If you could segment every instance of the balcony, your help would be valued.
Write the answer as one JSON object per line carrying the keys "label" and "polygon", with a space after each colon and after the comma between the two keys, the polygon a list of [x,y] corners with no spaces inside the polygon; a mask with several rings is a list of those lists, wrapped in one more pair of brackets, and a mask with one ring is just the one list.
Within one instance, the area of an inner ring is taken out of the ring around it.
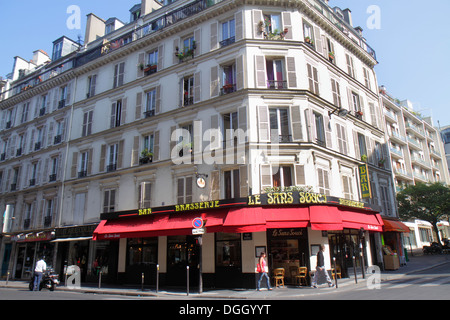
{"label": "balcony", "polygon": [[235,37],[234,36],[227,39],[220,41],[220,48],[233,44],[235,41]]}
{"label": "balcony", "polygon": [[220,94],[221,96],[227,94],[232,93],[236,91],[236,84],[226,84],[228,85],[224,85],[220,90]]}
{"label": "balcony", "polygon": [[390,138],[396,142],[404,144],[406,144],[407,140],[405,137],[394,131],[392,131],[390,135]]}
{"label": "balcony", "polygon": [[108,172],[112,172],[117,170],[117,164],[114,163],[112,164],[107,165],[106,170]]}
{"label": "balcony", "polygon": [[403,169],[398,168],[394,168],[394,172],[396,176],[404,178],[404,179],[413,180],[413,175],[405,170]]}
{"label": "balcony", "polygon": [[152,110],[148,110],[144,112],[145,118],[147,118],[155,116],[155,111],[154,109]]}
{"label": "balcony", "polygon": [[0,156],[0,161],[5,161],[6,157],[6,153],[2,153]]}
{"label": "balcony", "polygon": [[56,181],[57,177],[57,174],[52,174],[50,175],[49,176],[49,182],[53,182]]}
{"label": "balcony", "polygon": [[17,185],[18,184],[14,183],[10,185],[10,190],[12,191],[16,191],[17,187]]}
{"label": "balcony", "polygon": [[406,129],[411,131],[415,133],[421,137],[421,138],[425,138],[425,134],[424,130],[415,125],[408,121],[405,122]]}
{"label": "balcony", "polygon": [[414,171],[413,173],[414,179],[417,179],[421,181],[422,182],[428,182],[428,177],[425,175],[421,173]]}
{"label": "balcony", "polygon": [[45,115],[46,111],[46,108],[41,108],[39,111],[39,116],[41,116]]}
{"label": "balcony", "polygon": [[276,90],[280,90],[287,89],[287,81],[285,80],[280,81],[276,80],[269,80],[267,81],[268,85],[268,89]]}
{"label": "balcony", "polygon": [[41,142],[39,142],[35,143],[35,145],[34,150],[37,151],[41,149]]}
{"label": "balcony", "polygon": [[29,180],[29,185],[31,186],[35,186],[36,184],[36,179],[34,178]]}
{"label": "balcony", "polygon": [[398,159],[398,157],[403,158],[403,154],[402,150],[397,149],[392,147],[389,148],[389,149],[392,155],[396,156]]}
{"label": "balcony", "polygon": [[59,101],[58,104],[58,109],[61,109],[65,107],[66,103],[65,99],[63,99]]}
{"label": "balcony", "polygon": [[18,148],[17,150],[16,148],[16,157],[18,157],[22,155],[22,148]]}
{"label": "balcony", "polygon": [[44,227],[51,227],[52,223],[52,216],[48,216],[44,217]]}
{"label": "balcony", "polygon": [[54,143],[55,145],[61,143],[62,139],[62,135],[60,133],[58,136],[57,134],[54,138]]}
{"label": "balcony", "polygon": [[423,159],[418,155],[414,154],[411,154],[411,161],[415,164],[426,167],[426,168],[430,168],[430,166],[429,162],[428,162]]}
{"label": "balcony", "polygon": [[410,137],[407,137],[407,139],[409,146],[414,148],[415,149],[422,150],[422,146],[421,146],[420,142],[419,142],[416,140]]}
{"label": "balcony", "polygon": [[87,171],[85,170],[81,171],[79,171],[78,174],[78,178],[83,178],[87,176]]}
{"label": "balcony", "polygon": [[31,219],[24,219],[23,226],[24,229],[26,229],[30,228],[31,223]]}

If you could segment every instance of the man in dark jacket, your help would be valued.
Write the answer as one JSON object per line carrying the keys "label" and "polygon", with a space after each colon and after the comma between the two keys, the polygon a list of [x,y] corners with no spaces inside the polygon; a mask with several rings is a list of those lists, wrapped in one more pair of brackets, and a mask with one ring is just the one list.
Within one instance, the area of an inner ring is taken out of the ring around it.
{"label": "man in dark jacket", "polygon": [[325,246],[321,244],[319,252],[317,254],[317,262],[316,271],[313,278],[312,282],[311,287],[316,288],[317,288],[317,281],[321,273],[322,274],[326,277],[326,279],[329,286],[329,287],[333,287],[334,285],[331,280],[325,268],[325,262],[323,252],[325,250]]}

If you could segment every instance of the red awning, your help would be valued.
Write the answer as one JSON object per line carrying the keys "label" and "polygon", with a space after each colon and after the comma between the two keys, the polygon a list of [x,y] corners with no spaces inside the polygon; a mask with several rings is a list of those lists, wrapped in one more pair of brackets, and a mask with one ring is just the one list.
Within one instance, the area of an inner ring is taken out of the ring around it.
{"label": "red awning", "polygon": [[382,231],[383,222],[379,215],[372,212],[361,212],[349,210],[343,210],[334,206],[312,206],[308,207],[249,207],[234,209],[223,209],[198,212],[157,214],[153,215],[128,217],[102,221],[96,229],[93,236],[94,240],[104,240],[124,238],[154,237],[165,235],[192,235],[192,222],[194,218],[199,217],[206,221],[206,228],[208,233],[221,232],[237,233],[266,231],[267,229],[284,228],[304,228],[310,226],[314,230],[342,230],[346,228],[358,229],[363,228],[369,231]]}
{"label": "red awning", "polygon": [[341,215],[337,207],[329,206],[310,206],[309,209],[310,218],[311,226],[312,230],[343,230],[343,227]]}
{"label": "red awning", "polygon": [[406,233],[410,233],[410,230],[408,226],[407,226],[403,223],[397,220],[383,219],[384,226],[383,228],[384,232],[393,232]]}
{"label": "red awning", "polygon": [[383,232],[383,222],[379,214],[358,212],[351,210],[343,210],[339,209],[342,219],[343,227],[353,229],[360,229],[362,228],[367,231],[372,231]]}

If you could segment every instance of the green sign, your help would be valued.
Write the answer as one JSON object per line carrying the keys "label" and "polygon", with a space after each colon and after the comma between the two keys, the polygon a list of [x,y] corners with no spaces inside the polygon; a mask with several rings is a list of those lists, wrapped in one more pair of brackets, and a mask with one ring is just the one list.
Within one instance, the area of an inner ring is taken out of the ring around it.
{"label": "green sign", "polygon": [[361,195],[363,199],[366,198],[371,198],[371,190],[370,186],[368,169],[367,164],[363,164],[358,166]]}

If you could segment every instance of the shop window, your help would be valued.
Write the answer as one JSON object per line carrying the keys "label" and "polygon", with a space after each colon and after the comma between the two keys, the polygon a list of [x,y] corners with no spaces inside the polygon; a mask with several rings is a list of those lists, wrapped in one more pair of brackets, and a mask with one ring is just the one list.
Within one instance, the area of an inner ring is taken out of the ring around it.
{"label": "shop window", "polygon": [[232,233],[216,233],[216,267],[241,267],[241,235]]}
{"label": "shop window", "polygon": [[144,264],[157,264],[157,251],[158,243],[157,238],[134,238],[132,239],[128,239],[128,265],[130,266]]}

